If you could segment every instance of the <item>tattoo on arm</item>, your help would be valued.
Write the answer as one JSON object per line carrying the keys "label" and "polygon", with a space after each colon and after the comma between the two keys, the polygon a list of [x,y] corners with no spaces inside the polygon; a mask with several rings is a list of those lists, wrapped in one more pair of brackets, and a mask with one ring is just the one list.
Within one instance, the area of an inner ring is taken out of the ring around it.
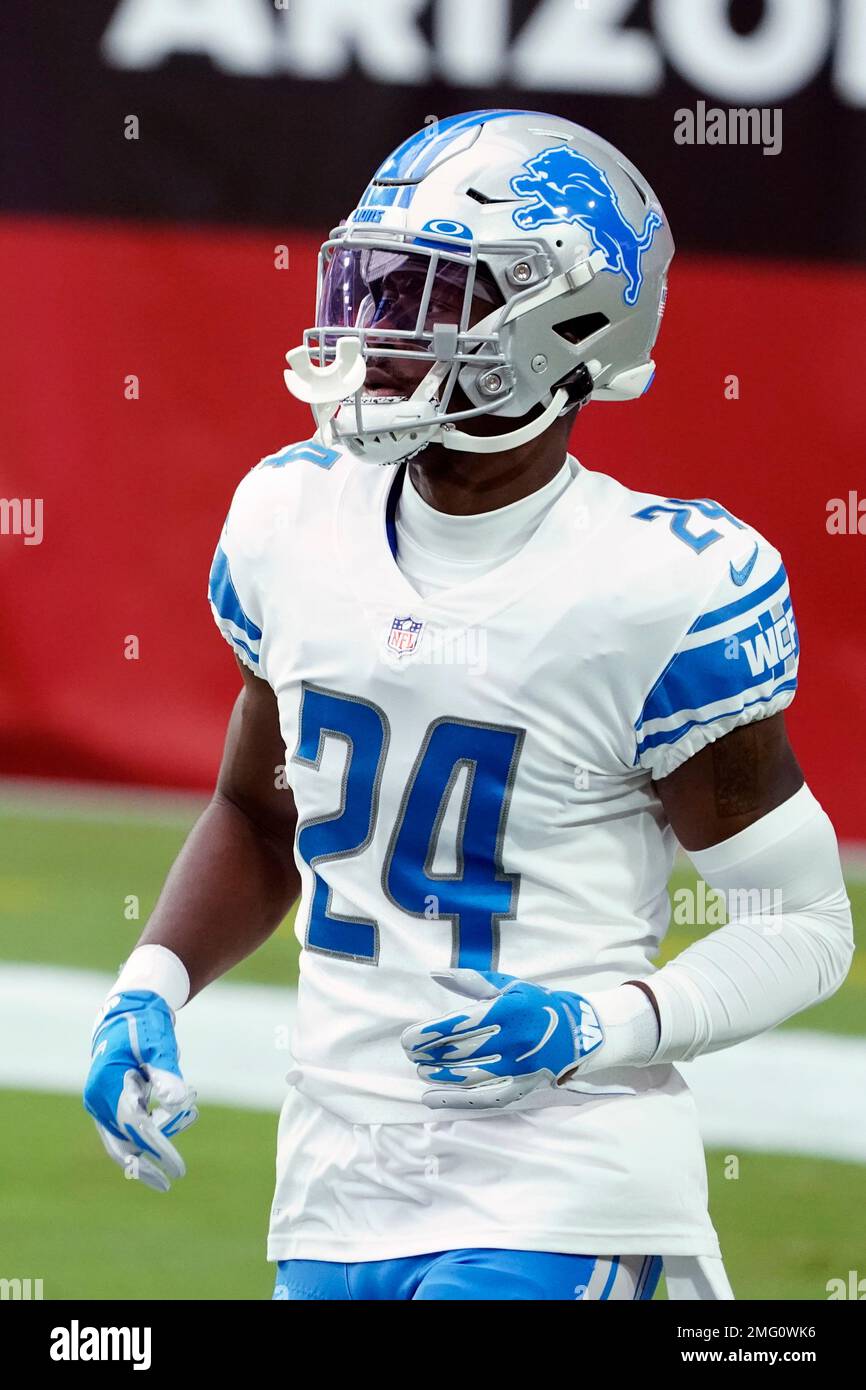
{"label": "tattoo on arm", "polygon": [[736,737],[721,738],[712,745],[713,788],[716,812],[720,818],[748,815],[761,807],[763,783],[762,770],[762,743],[758,725],[752,724],[737,730]]}
{"label": "tattoo on arm", "polygon": [[666,778],[656,782],[656,788],[669,821],[680,842],[687,851],[702,849],[729,838],[775,808],[795,793],[803,785],[803,776],[787,738],[782,713],[733,730],[695,754]]}

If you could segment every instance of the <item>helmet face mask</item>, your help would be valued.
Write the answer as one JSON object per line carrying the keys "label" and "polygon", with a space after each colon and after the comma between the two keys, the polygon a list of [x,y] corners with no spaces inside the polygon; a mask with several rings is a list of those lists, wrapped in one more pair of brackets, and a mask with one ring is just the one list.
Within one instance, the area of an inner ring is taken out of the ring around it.
{"label": "helmet face mask", "polygon": [[[377,463],[397,463],[432,442],[474,453],[514,447],[536,436],[574,403],[567,384],[577,378],[595,399],[623,400],[640,395],[652,378],[650,351],[657,334],[673,241],[651,188],[614,148],[569,121],[527,113],[492,111],[452,118],[409,139],[382,165],[351,216],[333,231],[320,252],[315,323],[289,357],[288,388],[313,404],[320,438]],[[504,434],[472,435],[462,423],[489,414],[518,425]]]}
{"label": "helmet face mask", "polygon": [[354,240],[338,233],[321,248],[316,325],[305,332],[304,341],[320,366],[333,361],[339,336],[358,338],[369,368],[365,384],[368,394],[390,384],[392,396],[408,396],[442,357],[442,342],[447,342],[450,365],[503,366],[496,328],[475,332],[473,328],[505,304],[497,286],[476,257],[428,248],[408,249],[397,239]]}

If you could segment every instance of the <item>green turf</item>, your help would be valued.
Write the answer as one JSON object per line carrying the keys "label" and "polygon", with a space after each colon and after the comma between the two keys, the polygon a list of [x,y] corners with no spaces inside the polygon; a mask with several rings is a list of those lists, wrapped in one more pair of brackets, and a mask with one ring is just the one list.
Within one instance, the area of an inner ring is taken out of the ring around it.
{"label": "green turf", "polygon": [[737,1178],[729,1177],[731,1155],[708,1150],[707,1159],[711,1214],[718,1232],[730,1281],[738,1299],[826,1299],[828,1279],[847,1279],[849,1269],[863,1269],[866,1234],[866,1166],[795,1156],[740,1153]]}
{"label": "green turf", "polygon": [[[115,972],[132,949],[154,905],[167,872],[187,833],[185,826],[85,819],[0,816],[0,959],[64,965]],[[232,979],[273,983],[297,982],[297,948],[288,922],[255,956],[232,971]],[[138,919],[126,917],[131,897],[138,898]]]}
{"label": "green turf", "polygon": [[[185,833],[183,827],[73,819],[52,819],[0,816],[0,959],[68,965],[115,972],[134,945]],[[857,1034],[866,1033],[866,958],[857,955],[844,987],[826,1003],[801,1014],[784,1026]],[[234,979],[270,983],[295,983],[297,976],[297,950],[289,920],[258,953],[231,973]],[[860,941],[866,937],[866,880],[848,884]],[[682,950],[696,938],[696,930],[672,926],[663,946],[660,963]],[[139,898],[139,920],[125,918],[126,899],[133,894]],[[671,890],[695,882],[688,873],[677,873]]]}
{"label": "green turf", "polygon": [[[208,1106],[197,1125],[179,1141],[190,1171],[168,1194],[155,1194],[130,1181],[105,1157],[92,1126],[75,1098],[6,1091],[1,1099],[0,1168],[4,1175],[1,1277],[43,1279],[45,1299],[263,1299],[269,1297],[273,1274],[265,1259],[265,1237],[271,1193],[276,1117]],[[738,1298],[825,1299],[827,1282],[863,1266],[863,1211],[866,1207],[866,1169],[860,1166],[793,1157],[740,1154],[738,1179],[726,1179],[726,1156],[710,1150],[707,1157],[713,1217],[723,1245],[729,1276]]]}
{"label": "green turf", "polygon": [[272,1193],[276,1116],[213,1107],[180,1142],[190,1173],[166,1194],[158,1194],[129,1179],[105,1155],[92,1122],[75,1097],[0,1091],[0,1165],[4,1186],[0,1228],[0,1277],[42,1278],[45,1299],[257,1299],[269,1297],[274,1279],[264,1256],[268,1213]]}

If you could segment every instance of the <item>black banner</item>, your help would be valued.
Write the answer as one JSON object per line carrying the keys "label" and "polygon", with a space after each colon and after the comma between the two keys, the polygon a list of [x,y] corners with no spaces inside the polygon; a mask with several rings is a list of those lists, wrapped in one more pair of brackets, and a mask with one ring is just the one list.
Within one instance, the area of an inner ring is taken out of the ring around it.
{"label": "black banner", "polygon": [[89,0],[83,5],[3,0],[1,208],[12,211],[329,228],[354,205],[374,167],[408,133],[456,111],[507,105],[554,112],[593,128],[624,150],[654,184],[669,214],[680,249],[866,260],[866,6],[859,0],[491,0]]}
{"label": "black banner", "polygon": [[[358,1346],[365,1343],[364,1370],[373,1376],[392,1367],[404,1376],[412,1363],[403,1337],[442,1335],[441,1305],[377,1308],[365,1301],[355,1314],[323,1303],[308,1305],[295,1316],[284,1302],[267,1309],[260,1303],[60,1303],[10,1305],[7,1322],[21,1366],[62,1382],[78,1371],[98,1380],[100,1366],[115,1378],[118,1372],[150,1371],[160,1378],[181,1366],[198,1377],[296,1374],[300,1355],[317,1370],[359,1376]],[[480,1328],[485,1379],[515,1350],[543,1348],[541,1367],[546,1356],[565,1357],[579,1373],[643,1373],[718,1364],[735,1373],[741,1365],[801,1366],[824,1378],[856,1352],[859,1312],[827,1303],[690,1303],[657,1301],[647,1304],[613,1303],[586,1305],[551,1316],[551,1304],[523,1305],[519,1330],[491,1338],[486,1315]],[[471,1352],[472,1332],[466,1330],[453,1348],[446,1338],[442,1356]],[[332,1336],[335,1317],[349,1338],[343,1353]],[[369,1349],[370,1319],[380,1339]]]}

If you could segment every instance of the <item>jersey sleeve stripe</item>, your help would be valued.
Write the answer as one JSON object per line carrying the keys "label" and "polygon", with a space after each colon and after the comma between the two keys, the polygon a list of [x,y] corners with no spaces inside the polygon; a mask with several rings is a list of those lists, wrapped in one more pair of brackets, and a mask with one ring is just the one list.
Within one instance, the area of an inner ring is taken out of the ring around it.
{"label": "jersey sleeve stripe", "polygon": [[259,656],[241,639],[237,636],[232,634],[224,627],[220,624],[220,629],[232,647],[239,651],[246,660],[246,664],[252,666],[258,673],[259,665]]}
{"label": "jersey sleeve stripe", "polygon": [[704,645],[677,653],[648,697],[634,726],[640,735],[648,724],[667,721],[680,712],[696,712],[721,700],[728,700],[789,676],[795,671],[799,645],[789,599],[784,606],[763,612],[759,620],[739,632]]}
{"label": "jersey sleeve stripe", "polygon": [[790,608],[790,600],[789,587],[786,580],[768,599],[759,600],[735,615],[702,630],[691,629],[679,644],[679,652],[683,652],[740,634],[759,623],[763,614],[769,611],[773,614],[775,619]]}
{"label": "jersey sleeve stripe", "polygon": [[249,643],[258,644],[262,636],[262,631],[246,614],[240,601],[231,576],[228,559],[222,546],[218,544],[211,569],[209,583],[209,598],[219,625],[226,624],[232,628]]}
{"label": "jersey sleeve stripe", "polygon": [[759,588],[728,604],[698,617],[689,629],[689,634],[702,631],[714,627],[750,610],[760,604],[767,602],[775,596],[782,597],[782,591],[787,585],[787,575],[783,564],[775,574]]}
{"label": "jersey sleeve stripe", "polygon": [[[665,716],[646,721],[636,732],[636,737],[644,739],[656,734],[682,729],[688,724],[711,722],[717,718],[729,714],[734,714],[746,707],[747,702],[742,697],[750,691],[739,691],[734,694],[719,698],[695,708],[683,707]],[[797,676],[795,663],[790,663],[790,669],[785,669],[784,678],[776,682],[756,682],[751,691],[762,685],[765,693],[769,693],[785,684],[792,682],[796,687]]]}
{"label": "jersey sleeve stripe", "polygon": [[[694,727],[704,726],[725,718],[731,718],[733,722],[741,711],[758,705],[770,703],[787,694],[792,698],[798,681],[794,678],[777,686],[771,694],[759,697],[754,700],[737,703],[734,709],[702,719],[692,719],[676,728],[648,735],[638,744],[634,761],[636,765],[641,756],[649,749],[662,745],[676,743]],[[791,701],[788,697],[779,701],[779,708],[783,708]]]}

